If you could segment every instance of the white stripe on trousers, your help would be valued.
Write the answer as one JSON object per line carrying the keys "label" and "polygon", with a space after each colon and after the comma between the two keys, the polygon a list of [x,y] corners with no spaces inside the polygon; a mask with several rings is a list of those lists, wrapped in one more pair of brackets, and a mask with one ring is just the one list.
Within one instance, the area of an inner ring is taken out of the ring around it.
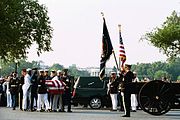
{"label": "white stripe on trousers", "polygon": [[124,110],[126,116],[127,111],[125,105],[125,101],[124,94],[125,93],[121,92],[122,99]]}

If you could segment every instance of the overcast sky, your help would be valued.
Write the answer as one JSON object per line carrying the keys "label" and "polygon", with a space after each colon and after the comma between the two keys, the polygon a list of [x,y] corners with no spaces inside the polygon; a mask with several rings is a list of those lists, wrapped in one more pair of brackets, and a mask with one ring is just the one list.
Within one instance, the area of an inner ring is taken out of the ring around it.
{"label": "overcast sky", "polygon": [[[75,63],[79,67],[99,67],[102,42],[103,21],[101,13],[102,12],[104,13],[107,25],[110,34],[111,40],[117,57],[118,55],[119,35],[118,28],[118,24],[122,24],[122,36],[125,48],[127,59],[126,63],[132,64],[141,63],[149,63],[157,61],[166,61],[166,56],[161,53],[158,48],[156,48],[149,44],[145,41],[139,41],[141,37],[147,32],[149,32],[154,28],[161,25],[165,21],[167,16],[170,16],[174,9],[175,10],[180,13],[180,0],[39,0],[40,4],[44,4],[48,9],[48,15],[50,18],[51,24],[54,30],[53,35],[52,41],[52,45],[53,51],[44,53],[39,57],[37,57],[34,47],[32,47],[30,51],[28,61],[36,60],[40,60],[44,61],[46,65],[51,65],[54,63],[58,63],[67,67]],[[116,65],[115,64],[113,56],[112,55],[107,64],[108,67],[112,67]]]}

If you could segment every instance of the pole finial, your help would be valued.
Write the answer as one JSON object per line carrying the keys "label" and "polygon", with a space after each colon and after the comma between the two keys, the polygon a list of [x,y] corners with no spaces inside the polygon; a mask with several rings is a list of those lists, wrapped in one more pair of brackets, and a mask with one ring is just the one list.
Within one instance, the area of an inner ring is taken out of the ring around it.
{"label": "pole finial", "polygon": [[101,13],[102,17],[104,17],[104,13],[102,11]]}
{"label": "pole finial", "polygon": [[120,33],[121,31],[121,24],[119,24],[118,26],[119,28]]}

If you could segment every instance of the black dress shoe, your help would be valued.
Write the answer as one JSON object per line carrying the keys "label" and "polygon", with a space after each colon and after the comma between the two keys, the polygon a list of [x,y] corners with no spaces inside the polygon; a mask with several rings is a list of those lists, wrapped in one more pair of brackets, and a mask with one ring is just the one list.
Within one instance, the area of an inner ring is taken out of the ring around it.
{"label": "black dress shoe", "polygon": [[136,110],[131,110],[131,112],[136,112]]}
{"label": "black dress shoe", "polygon": [[69,112],[73,112],[70,110],[66,111]]}
{"label": "black dress shoe", "polygon": [[57,110],[52,110],[52,112],[57,112]]}
{"label": "black dress shoe", "polygon": [[112,112],[116,111],[118,110],[109,110]]}
{"label": "black dress shoe", "polygon": [[121,117],[130,117],[130,115],[124,115]]}

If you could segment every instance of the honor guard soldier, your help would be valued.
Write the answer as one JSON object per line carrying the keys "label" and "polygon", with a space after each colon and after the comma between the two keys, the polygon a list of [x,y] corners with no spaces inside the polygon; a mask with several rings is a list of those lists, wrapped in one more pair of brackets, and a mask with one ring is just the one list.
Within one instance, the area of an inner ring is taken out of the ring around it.
{"label": "honor guard soldier", "polygon": [[71,98],[72,94],[71,96],[72,81],[70,78],[70,76],[68,74],[68,69],[64,69],[63,72],[63,78],[62,79],[65,84],[65,93],[63,95],[63,112],[64,110],[64,106],[67,105],[68,107],[67,113],[68,112],[72,112],[71,109]]}
{"label": "honor guard soldier", "polygon": [[[50,97],[50,101],[48,102],[50,102],[50,106],[53,112],[57,112],[56,108],[57,110],[56,97],[54,97],[54,93],[52,92],[53,93],[49,93]],[[57,73],[55,70],[51,70],[50,77],[50,78],[53,82],[53,80],[58,80]],[[49,92],[50,92],[50,91],[49,90]]]}
{"label": "honor guard soldier", "polygon": [[[51,80],[51,77],[49,75],[49,71],[50,70],[46,69],[44,71],[44,79],[47,80]],[[51,95],[50,96],[49,92],[47,92],[48,94],[48,98],[50,109],[52,108],[52,104]]]}
{"label": "honor guard soldier", "polygon": [[21,74],[20,80],[19,83],[19,106],[20,110],[22,110],[22,106],[23,94],[22,86],[24,83],[24,78],[26,74],[26,69],[22,69]]}
{"label": "honor guard soldier", "polygon": [[16,107],[16,100],[18,93],[18,88],[19,80],[17,76],[17,73],[15,72],[12,73],[12,78],[10,80],[10,90],[12,101],[12,105],[14,111]]}
{"label": "honor guard soldier", "polygon": [[31,76],[32,72],[31,74],[32,70],[32,69],[29,68],[26,70],[27,72],[24,78],[24,83],[22,87],[23,91],[23,103],[22,107],[24,111],[27,111],[28,108],[27,105],[30,100],[28,98],[30,94],[31,90],[30,91],[31,81]]}
{"label": "honor guard soldier", "polygon": [[110,95],[112,103],[112,110],[110,111],[117,111],[117,106],[118,102],[117,97],[118,91],[119,81],[116,75],[116,72],[111,72],[109,81],[108,86],[108,90],[110,91],[108,91]]}
{"label": "honor guard soldier", "polygon": [[37,90],[38,86],[37,82],[38,74],[38,69],[37,68],[33,68],[32,70],[31,83],[31,100],[30,107],[30,111],[35,111],[35,106],[37,105],[36,100],[37,102]]}
{"label": "honor guard soldier", "polygon": [[5,94],[6,98],[7,107],[12,107],[12,102],[10,90],[10,82],[11,76],[9,75],[6,79],[5,77],[5,82],[3,84],[3,91],[5,91],[6,95]]}
{"label": "honor guard soldier", "polygon": [[[131,94],[131,112],[136,112],[137,107],[138,105],[137,98],[137,94],[133,94],[135,93]],[[140,81],[139,80],[137,76],[137,73],[135,72],[133,72],[134,76],[134,78],[132,82],[136,83]],[[137,90],[135,89],[134,89],[135,91]]]}
{"label": "honor guard soldier", "polygon": [[[57,96],[59,100],[59,107],[58,112],[64,112],[63,103],[63,98],[62,97],[64,93],[62,91],[62,94],[58,94],[58,96]],[[58,80],[61,82],[63,87],[65,86],[65,83],[63,81],[63,72],[60,70],[58,70],[57,73]]]}
{"label": "honor guard soldier", "polygon": [[130,71],[131,67],[131,65],[125,64],[125,68],[124,69],[120,75],[120,78],[122,78],[121,87],[121,94],[123,99],[121,100],[123,100],[123,104],[125,113],[126,114],[121,117],[130,117],[131,100],[131,91],[132,87],[130,86],[132,86],[132,82],[134,78],[134,74]]}
{"label": "honor guard soldier", "polygon": [[2,78],[0,78],[0,106],[4,106],[2,105],[6,102],[3,101],[4,96],[3,85],[4,79]]}
{"label": "honor guard soldier", "polygon": [[40,111],[41,113],[42,109],[41,109],[43,104],[45,104],[45,111],[48,111],[46,112],[50,111],[49,101],[48,100],[47,87],[45,83],[44,71],[42,70],[40,70],[39,73],[38,80],[37,78],[38,88],[37,90],[38,94],[37,107],[37,111]]}

